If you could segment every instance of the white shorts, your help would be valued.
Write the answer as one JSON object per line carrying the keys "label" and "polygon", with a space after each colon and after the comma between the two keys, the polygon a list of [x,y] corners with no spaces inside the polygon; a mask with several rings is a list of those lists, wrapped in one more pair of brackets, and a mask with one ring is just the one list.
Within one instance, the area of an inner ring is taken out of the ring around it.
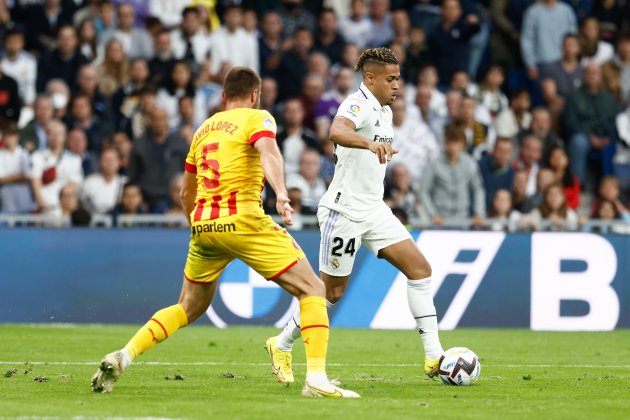
{"label": "white shorts", "polygon": [[321,233],[319,257],[319,267],[320,271],[333,276],[349,276],[352,270],[356,255],[362,243],[376,256],[381,249],[411,238],[411,234],[393,214],[390,208],[383,201],[376,209],[369,219],[359,222],[353,221],[336,211],[320,206],[317,215]]}

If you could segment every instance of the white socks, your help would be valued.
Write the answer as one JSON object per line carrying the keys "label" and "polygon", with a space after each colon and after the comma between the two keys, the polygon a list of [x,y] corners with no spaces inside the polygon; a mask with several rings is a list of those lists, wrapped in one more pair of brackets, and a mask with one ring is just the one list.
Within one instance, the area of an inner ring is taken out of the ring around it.
{"label": "white socks", "polygon": [[[301,336],[301,331],[299,323],[300,317],[300,309],[299,304],[296,310],[293,315],[291,319],[284,328],[282,332],[278,335],[277,342],[277,348],[282,351],[289,352],[291,351],[295,341]],[[326,299],[326,305],[329,309],[333,304]]]}
{"label": "white socks", "polygon": [[443,349],[439,340],[437,318],[432,296],[431,278],[429,277],[424,279],[407,281],[407,294],[409,307],[411,312],[415,319],[424,347],[425,357],[432,359],[439,358],[443,353]]}
{"label": "white socks", "polygon": [[121,352],[123,357],[122,360],[122,366],[123,370],[125,369],[131,364],[132,360],[131,356],[129,352],[126,348],[124,348],[119,351]]}

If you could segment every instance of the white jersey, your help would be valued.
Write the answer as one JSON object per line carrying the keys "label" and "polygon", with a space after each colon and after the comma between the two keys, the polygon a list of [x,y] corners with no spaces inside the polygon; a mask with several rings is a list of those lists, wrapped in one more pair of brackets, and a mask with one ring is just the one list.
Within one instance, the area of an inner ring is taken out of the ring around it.
{"label": "white jersey", "polygon": [[[349,148],[335,144],[335,156],[336,160],[334,177],[326,193],[322,198],[319,205],[333,210],[354,221],[361,221],[367,219],[372,212],[382,203],[384,190],[383,184],[387,165],[379,163],[378,156],[367,149]],[[355,132],[372,141],[393,143],[392,113],[389,106],[382,106],[373,94],[362,83],[358,91],[346,98],[339,107],[336,116],[342,116],[352,121],[355,125]]]}

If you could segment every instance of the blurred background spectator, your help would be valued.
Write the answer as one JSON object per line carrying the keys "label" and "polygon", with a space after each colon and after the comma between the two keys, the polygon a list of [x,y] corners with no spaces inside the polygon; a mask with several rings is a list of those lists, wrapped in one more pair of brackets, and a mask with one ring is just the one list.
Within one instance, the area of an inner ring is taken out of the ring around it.
{"label": "blurred background spectator", "polygon": [[[391,106],[397,153],[391,163],[386,182],[387,199],[398,217],[412,223],[445,223],[460,218],[479,227],[486,216],[501,222],[487,225],[492,229],[530,227],[527,213],[540,206],[550,184],[559,182],[566,206],[581,214],[622,223],[630,194],[630,1],[500,0],[477,2],[466,0],[277,0],[270,2],[200,0],[41,0],[0,3],[0,139],[2,194],[16,190],[2,201],[2,212],[31,212],[37,207],[60,214],[62,188],[76,223],[89,223],[91,213],[182,212],[176,195],[184,158],[195,131],[207,117],[223,109],[221,81],[232,66],[245,65],[259,71],[263,79],[259,104],[278,120],[278,143],[285,158],[287,181],[292,181],[291,197],[302,212],[312,213],[316,203],[311,190],[329,182],[334,172],[334,146],[328,138],[329,127],[341,101],[357,89],[363,77],[352,69],[364,47],[387,46],[395,52],[401,65],[398,98]],[[461,129],[466,141],[463,151],[444,135],[452,123]],[[600,198],[600,184],[614,175],[617,197]],[[107,205],[89,204],[87,191],[102,190],[108,195]],[[121,206],[123,177],[130,179],[125,206]],[[274,193],[265,190],[265,207],[274,210]],[[467,176],[467,180],[449,179],[447,170]],[[43,184],[58,165],[59,179]],[[301,215],[300,225],[309,226],[308,215]],[[74,211],[74,197],[82,199]],[[563,214],[561,206],[549,213]],[[522,212],[523,223],[514,222]],[[77,185],[63,189],[69,181]]]}

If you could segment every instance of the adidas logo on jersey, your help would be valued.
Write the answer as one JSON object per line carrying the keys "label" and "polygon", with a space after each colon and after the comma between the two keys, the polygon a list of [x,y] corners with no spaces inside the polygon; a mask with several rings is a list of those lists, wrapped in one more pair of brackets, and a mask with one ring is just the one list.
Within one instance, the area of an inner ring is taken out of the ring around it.
{"label": "adidas logo on jersey", "polygon": [[378,119],[375,124],[375,127],[380,127],[380,124]]}

